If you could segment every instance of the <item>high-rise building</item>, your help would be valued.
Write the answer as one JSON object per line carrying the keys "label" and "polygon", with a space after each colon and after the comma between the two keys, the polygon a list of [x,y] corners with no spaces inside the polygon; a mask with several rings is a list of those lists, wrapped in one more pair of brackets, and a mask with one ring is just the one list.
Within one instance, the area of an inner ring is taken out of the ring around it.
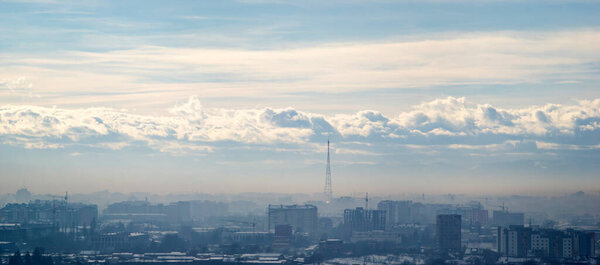
{"label": "high-rise building", "polygon": [[376,230],[385,230],[386,218],[386,212],[382,210],[366,210],[360,206],[355,209],[348,209],[344,210],[344,228],[345,238],[348,239],[352,236],[353,232],[364,232]]}
{"label": "high-rise building", "polygon": [[50,201],[42,200],[35,200],[25,204],[8,204],[0,210],[0,221],[14,223],[49,223],[64,228],[75,226],[89,226],[98,218],[98,210],[96,205],[90,205],[78,203],[69,203],[65,200],[54,200]]}
{"label": "high-rise building", "polygon": [[569,229],[564,231],[551,229],[534,229],[522,226],[511,226],[507,227],[498,227],[498,252],[506,256],[513,257],[524,257],[532,255],[539,257],[562,258],[585,258],[592,257],[595,252],[595,243],[594,233],[590,232],[586,232]]}
{"label": "high-rise building", "polygon": [[488,210],[480,209],[470,209],[467,213],[468,224],[471,226],[476,226],[487,225],[488,223]]}
{"label": "high-rise building", "polygon": [[525,227],[521,225],[512,225],[508,228],[504,227],[498,227],[498,252],[503,253],[511,257],[524,257],[528,254],[528,250],[532,248],[532,232],[531,228]]}
{"label": "high-rise building", "polygon": [[570,231],[573,235],[573,256],[585,258],[586,257],[593,257],[595,254],[595,233],[591,232],[575,231],[572,230]]}
{"label": "high-rise building", "polygon": [[379,202],[377,206],[378,210],[385,211],[386,213],[386,229],[391,229],[394,225],[401,224],[405,224],[411,222],[411,209],[412,201],[399,201],[385,200],[380,202]]}
{"label": "high-rise building", "polygon": [[174,223],[186,223],[191,221],[191,203],[187,201],[179,201],[177,202],[171,203],[165,207],[169,222]]}
{"label": "high-rise building", "polygon": [[443,251],[459,251],[462,249],[461,244],[461,216],[456,214],[441,214],[437,215],[436,222],[436,243],[438,250]]}
{"label": "high-rise building", "polygon": [[268,205],[268,225],[269,231],[274,231],[278,225],[291,225],[295,233],[305,233],[312,237],[316,237],[318,234],[318,216],[317,207],[312,205]]}
{"label": "high-rise building", "polygon": [[466,204],[457,206],[452,206],[449,212],[439,212],[442,213],[450,213],[457,214],[461,215],[461,218],[463,223],[463,227],[477,227],[488,224],[488,211],[484,209],[480,202],[472,201]]}

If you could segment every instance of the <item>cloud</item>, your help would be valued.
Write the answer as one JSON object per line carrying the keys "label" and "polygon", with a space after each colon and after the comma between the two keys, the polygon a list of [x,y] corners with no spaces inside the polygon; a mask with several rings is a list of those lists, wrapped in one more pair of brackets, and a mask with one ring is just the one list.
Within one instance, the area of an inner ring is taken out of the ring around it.
{"label": "cloud", "polygon": [[12,92],[22,90],[27,90],[32,88],[33,86],[32,82],[25,77],[23,76],[22,76],[12,80],[2,79],[0,81],[0,88],[9,90]]}
{"label": "cloud", "polygon": [[380,154],[363,150],[356,149],[342,148],[336,148],[334,151],[335,154],[344,154],[368,156],[377,156],[382,154]]}
{"label": "cloud", "polygon": [[596,149],[600,144],[600,99],[580,101],[572,105],[551,104],[515,109],[502,109],[486,104],[472,104],[461,98],[450,97],[422,103],[396,116],[388,117],[374,110],[360,111],[354,114],[341,114],[325,115],[300,111],[290,108],[237,109],[203,108],[198,97],[193,96],[187,101],[171,108],[168,116],[153,116],[133,114],[127,111],[108,108],[65,109],[34,106],[19,106],[7,105],[0,107],[0,139],[3,143],[37,149],[83,146],[111,150],[142,146],[160,152],[175,154],[208,154],[223,147],[245,146],[250,149],[272,147],[293,149],[322,142],[328,137],[333,137],[340,146],[336,153],[350,155],[374,155],[396,143],[412,149],[440,147],[457,150],[480,150],[495,151],[518,150],[585,150]]}
{"label": "cloud", "polygon": [[414,133],[426,135],[468,136],[473,137],[494,135],[508,137],[540,138],[565,137],[574,139],[583,136],[581,132],[589,128],[597,133],[595,125],[600,113],[600,100],[583,100],[574,105],[566,105],[548,104],[544,106],[536,106],[520,109],[499,109],[487,104],[479,105],[467,105],[464,98],[457,98],[449,97],[421,104],[412,111],[400,114],[397,121],[401,127],[409,129]]}
{"label": "cloud", "polygon": [[141,46],[137,48],[90,52],[68,51],[50,55],[0,54],[1,66],[4,73],[15,75],[31,74],[36,81],[36,92],[52,94],[60,105],[75,97],[77,102],[84,100],[94,103],[98,102],[98,97],[82,98],[87,93],[96,94],[102,91],[104,102],[130,102],[143,97],[154,97],[174,101],[185,95],[201,93],[202,97],[221,97],[226,94],[241,97],[288,94],[307,92],[345,93],[387,89],[399,89],[478,84],[491,85],[496,84],[567,83],[597,81],[597,70],[593,67],[600,59],[600,49],[596,43],[600,42],[600,35],[597,30],[580,30],[543,32],[507,31],[424,35],[382,40],[375,42],[346,42],[313,44],[289,48],[255,50],[227,48],[181,48],[154,46]]}
{"label": "cloud", "polygon": [[34,94],[32,89],[33,87],[33,83],[31,79],[24,76],[20,76],[13,79],[0,79],[0,93],[7,90],[11,94],[26,96],[32,98],[36,97],[37,99],[41,96],[37,94]]}

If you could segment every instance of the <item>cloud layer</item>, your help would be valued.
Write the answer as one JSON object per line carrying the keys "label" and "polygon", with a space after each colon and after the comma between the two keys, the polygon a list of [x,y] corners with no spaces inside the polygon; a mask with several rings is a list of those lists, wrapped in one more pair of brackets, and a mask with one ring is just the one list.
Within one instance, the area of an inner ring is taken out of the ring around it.
{"label": "cloud layer", "polygon": [[[378,111],[366,110],[350,114],[325,115],[300,111],[291,108],[281,109],[268,108],[260,109],[204,109],[197,97],[190,97],[188,101],[170,109],[169,115],[161,116],[137,115],[127,111],[108,108],[65,109],[34,106],[21,106],[7,105],[0,107],[0,138],[2,143],[36,149],[55,148],[68,148],[72,146],[85,146],[103,149],[117,150],[129,147],[146,147],[156,151],[180,154],[207,153],[226,146],[303,146],[320,143],[330,136],[340,143],[371,145],[376,144],[398,144],[419,148],[431,146],[466,149],[497,148],[504,145],[527,142],[535,144],[536,148],[552,150],[566,149],[573,150],[600,148],[600,99],[580,101],[572,105],[561,105],[551,104],[515,109],[502,109],[486,104],[475,104],[466,102],[465,98],[448,97],[416,105],[411,110],[389,118]],[[343,152],[361,155],[367,151],[347,150]]]}
{"label": "cloud layer", "polygon": [[[572,31],[533,32],[505,31],[411,36],[400,39],[389,38],[375,42],[341,42],[309,44],[288,48],[257,50],[233,48],[182,48],[158,46],[140,46],[135,48],[91,52],[69,51],[34,56],[27,54],[0,54],[2,77],[16,79],[26,74],[36,81],[36,93],[46,98],[44,104],[131,106],[126,103],[154,102],[157,97],[171,102],[195,93],[206,98],[222,97],[226,95],[255,98],[267,95],[277,96],[301,93],[365,93],[390,89],[397,91],[403,89],[467,85],[506,85],[543,83],[562,84],[597,81],[597,69],[593,67],[600,59],[598,30],[581,29]],[[0,87],[12,87],[21,83],[13,81],[0,81]]]}

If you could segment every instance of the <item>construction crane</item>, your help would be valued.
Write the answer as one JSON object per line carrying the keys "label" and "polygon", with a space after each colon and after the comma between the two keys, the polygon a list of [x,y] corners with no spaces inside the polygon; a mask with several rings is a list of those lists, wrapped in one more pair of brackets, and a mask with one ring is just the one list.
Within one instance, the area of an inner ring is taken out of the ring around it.
{"label": "construction crane", "polygon": [[68,192],[66,192],[64,196],[54,195],[48,194],[47,196],[55,199],[52,202],[52,215],[53,220],[52,221],[53,225],[57,225],[56,218],[56,211],[57,213],[56,206],[56,201],[64,200],[65,207],[67,207],[68,201]]}
{"label": "construction crane", "polygon": [[68,200],[68,192],[66,192],[64,196],[54,195],[49,194],[45,196],[47,196],[55,199],[62,200],[66,203]]}
{"label": "construction crane", "polygon": [[503,202],[502,201],[502,205],[488,205],[492,207],[497,207],[502,209],[503,212],[507,212],[508,211],[508,207],[505,207],[505,203]]}
{"label": "construction crane", "polygon": [[365,210],[368,210],[369,206],[369,199],[368,192],[366,192],[365,195],[365,197],[359,197],[355,195],[357,193],[353,193],[348,197],[352,198],[357,199],[363,199],[365,203]]}

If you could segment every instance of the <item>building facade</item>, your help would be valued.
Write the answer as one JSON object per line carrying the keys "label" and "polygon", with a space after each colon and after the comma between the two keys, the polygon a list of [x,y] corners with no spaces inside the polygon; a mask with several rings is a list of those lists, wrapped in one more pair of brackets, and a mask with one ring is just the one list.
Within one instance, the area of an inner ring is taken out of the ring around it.
{"label": "building facade", "polygon": [[357,207],[356,209],[348,209],[344,210],[344,238],[349,239],[356,232],[366,232],[376,230],[385,230],[386,226],[386,211],[382,210],[367,210],[361,207]]}
{"label": "building facade", "polygon": [[512,225],[508,227],[498,227],[498,252],[509,257],[538,257],[561,258],[569,259],[574,258],[586,258],[593,257],[595,253],[595,237],[593,232],[588,232],[573,230],[537,229],[521,226]]}
{"label": "building facade", "polygon": [[436,246],[439,251],[459,251],[462,249],[461,242],[461,215],[453,214],[441,214],[437,215],[436,222]]}
{"label": "building facade", "polygon": [[294,233],[305,233],[310,237],[316,237],[318,234],[318,214],[317,207],[312,205],[268,205],[268,230],[275,233],[275,228],[279,225],[291,225],[293,229]]}
{"label": "building facade", "polygon": [[412,222],[411,213],[411,209],[412,201],[399,201],[385,200],[378,203],[378,210],[386,212],[386,229],[389,230],[395,225],[410,223]]}

